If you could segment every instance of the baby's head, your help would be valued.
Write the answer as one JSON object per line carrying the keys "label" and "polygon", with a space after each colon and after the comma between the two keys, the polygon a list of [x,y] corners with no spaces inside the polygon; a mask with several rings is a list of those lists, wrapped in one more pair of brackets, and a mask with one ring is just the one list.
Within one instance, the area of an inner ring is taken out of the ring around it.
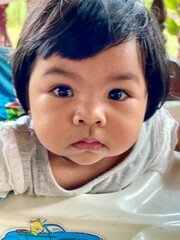
{"label": "baby's head", "polygon": [[[42,57],[43,59],[47,59],[55,54],[67,59],[78,61],[90,58],[97,55],[104,50],[132,40],[136,40],[140,60],[143,69],[147,87],[148,99],[146,112],[144,120],[149,119],[154,113],[164,102],[169,90],[169,75],[165,57],[165,53],[160,32],[155,21],[143,5],[143,4],[135,0],[38,0],[31,8],[23,29],[20,39],[13,61],[13,78],[17,96],[25,111],[29,111],[28,89],[30,76],[35,65],[38,57]],[[133,66],[133,61],[128,63]]]}

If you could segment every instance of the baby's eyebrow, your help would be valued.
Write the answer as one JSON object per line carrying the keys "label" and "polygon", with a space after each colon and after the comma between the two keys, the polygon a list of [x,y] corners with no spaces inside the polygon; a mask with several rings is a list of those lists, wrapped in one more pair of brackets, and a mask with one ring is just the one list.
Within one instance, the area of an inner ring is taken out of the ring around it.
{"label": "baby's eyebrow", "polygon": [[131,72],[126,72],[128,73],[122,73],[115,75],[109,77],[110,80],[121,81],[129,80],[139,82],[140,77],[136,74]]}
{"label": "baby's eyebrow", "polygon": [[[77,73],[67,70],[64,69],[58,66],[52,66],[43,73],[43,76],[54,75],[58,75],[63,76],[69,78],[77,79],[81,79],[80,75]],[[138,75],[132,72],[126,72],[122,73],[119,73],[110,75],[106,77],[108,81],[131,81],[136,82],[138,83],[140,78],[139,77]]]}
{"label": "baby's eyebrow", "polygon": [[61,76],[77,78],[79,76],[75,73],[70,71],[68,71],[60,67],[54,66],[52,66],[43,73],[43,76],[52,75],[61,75]]}

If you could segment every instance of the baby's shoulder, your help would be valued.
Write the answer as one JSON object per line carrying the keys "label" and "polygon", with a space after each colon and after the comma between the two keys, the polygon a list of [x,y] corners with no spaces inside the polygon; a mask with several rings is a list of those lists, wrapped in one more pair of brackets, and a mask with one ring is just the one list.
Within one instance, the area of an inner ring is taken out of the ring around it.
{"label": "baby's shoulder", "polygon": [[30,141],[34,134],[32,133],[34,133],[32,125],[32,121],[30,117],[28,116],[23,116],[16,120],[17,121],[1,122],[0,125],[0,138],[1,142],[8,142],[13,140],[13,139],[17,142],[26,141]]}
{"label": "baby's shoulder", "polygon": [[161,107],[161,108],[157,110],[153,116],[148,120],[144,122],[143,126],[144,132],[156,135],[167,134],[167,133],[171,135],[172,131],[174,134],[177,133],[179,124],[178,122],[165,107]]}
{"label": "baby's shoulder", "polygon": [[165,125],[171,122],[172,123],[177,122],[176,120],[169,111],[169,110],[164,107],[161,107],[161,108],[157,110],[151,118],[144,123],[147,125],[161,125],[159,126]]}
{"label": "baby's shoulder", "polygon": [[27,115],[23,115],[25,116],[22,116],[15,121],[0,122],[0,132],[5,131],[5,132],[9,130],[10,131],[33,131],[32,122],[31,118]]}
{"label": "baby's shoulder", "polygon": [[32,127],[32,121],[30,117],[28,116],[23,116],[18,119],[19,120],[7,122],[1,122],[0,125],[0,145],[4,146],[4,151],[8,152],[8,149],[14,149],[14,151],[18,151],[19,153],[24,152],[28,153],[33,151],[33,149],[35,149],[37,139],[34,133],[34,131]]}

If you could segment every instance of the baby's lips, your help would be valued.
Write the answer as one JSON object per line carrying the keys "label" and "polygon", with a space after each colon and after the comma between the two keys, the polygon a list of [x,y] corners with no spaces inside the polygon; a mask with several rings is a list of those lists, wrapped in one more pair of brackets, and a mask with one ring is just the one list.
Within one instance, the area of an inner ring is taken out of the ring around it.
{"label": "baby's lips", "polygon": [[76,142],[72,144],[72,146],[78,149],[83,150],[87,149],[88,150],[99,150],[105,147],[105,145],[104,145],[100,142],[96,140],[88,139],[83,139],[81,140]]}

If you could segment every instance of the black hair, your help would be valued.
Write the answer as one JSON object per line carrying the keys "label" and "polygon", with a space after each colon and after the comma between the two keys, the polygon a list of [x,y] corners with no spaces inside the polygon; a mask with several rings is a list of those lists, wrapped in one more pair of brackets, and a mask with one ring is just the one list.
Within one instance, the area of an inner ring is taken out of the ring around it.
{"label": "black hair", "polygon": [[154,113],[164,102],[167,96],[169,89],[169,73],[161,33],[156,22],[151,13],[149,13],[143,4],[137,0],[37,0],[31,8],[23,28],[17,48],[13,58],[13,78],[17,96],[25,111],[28,112],[28,87],[31,71],[37,57],[40,56],[45,59],[54,54],[58,54],[63,57],[74,60],[82,60],[93,56],[107,48],[128,41],[132,39],[136,39],[139,45],[140,52],[144,67],[145,78],[147,82],[148,100],[147,107],[144,120],[149,119]]}

